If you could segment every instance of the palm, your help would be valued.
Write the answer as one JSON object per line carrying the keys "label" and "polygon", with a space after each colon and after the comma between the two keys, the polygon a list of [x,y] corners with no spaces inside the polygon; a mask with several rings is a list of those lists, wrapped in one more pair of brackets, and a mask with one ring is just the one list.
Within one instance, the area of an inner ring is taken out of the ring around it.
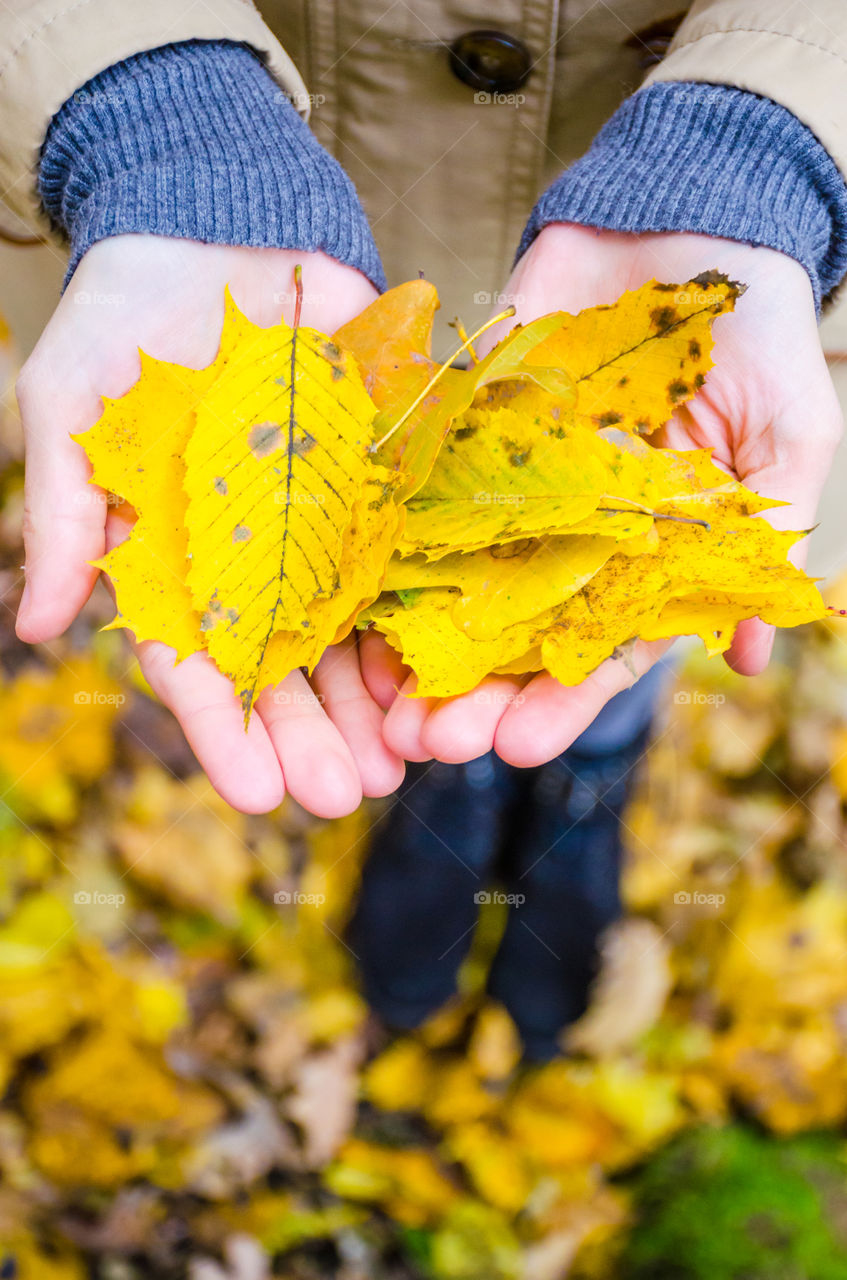
{"label": "palm", "polygon": [[[102,241],[86,254],[20,379],[19,395],[27,440],[27,590],[18,621],[19,634],[28,641],[47,641],[61,633],[86,601],[97,574],[89,564],[126,533],[88,485],[89,468],[82,450],[68,434],[86,430],[100,414],[100,395],[121,396],[139,375],[138,347],[155,357],[194,367],[205,367],[216,355],[222,323],[224,286],[229,284],[236,302],[254,322],[265,326],[293,313],[293,266],[303,262],[304,289],[303,322],[331,332],[371,302],[376,292],[361,274],[321,254],[215,246],[151,236],[126,236]],[[315,697],[301,672],[294,672],[275,694],[264,693],[246,735],[234,689],[205,655],[195,655],[174,668],[174,650],[150,641],[137,647],[138,657],[149,683],[175,714],[214,785],[234,806],[253,812],[274,808],[287,790],[306,807],[325,817],[352,811],[364,794],[386,794],[402,780],[402,765],[382,742],[382,715],[362,682],[353,641],[326,652],[314,679]]]}
{"label": "palm", "polygon": [[[654,441],[677,449],[712,448],[716,460],[757,491],[792,503],[769,517],[782,528],[810,528],[840,433],[840,412],[819,343],[811,287],[804,268],[776,251],[700,236],[681,234],[628,235],[566,225],[547,227],[519,264],[506,289],[516,301],[517,319],[524,322],[555,310],[573,311],[614,300],[623,292],[654,278],[681,283],[714,268],[749,286],[733,314],[715,324],[715,367],[697,398],[675,416]],[[494,747],[503,758],[521,767],[541,763],[565,749],[596,716],[610,696],[629,685],[633,677],[622,662],[609,660],[578,687],[566,688],[547,675],[536,676],[522,688],[517,680],[491,679],[476,693],[445,701],[401,698],[393,702],[386,719],[385,736],[392,748],[412,759],[466,760]],[[772,641],[771,630],[755,619],[741,625],[726,659],[739,671],[753,675],[766,665]],[[669,642],[637,645],[635,664],[640,674],[664,654]],[[365,674],[376,695],[387,700],[385,680],[371,675],[370,660]],[[522,694],[510,706],[508,694]]]}

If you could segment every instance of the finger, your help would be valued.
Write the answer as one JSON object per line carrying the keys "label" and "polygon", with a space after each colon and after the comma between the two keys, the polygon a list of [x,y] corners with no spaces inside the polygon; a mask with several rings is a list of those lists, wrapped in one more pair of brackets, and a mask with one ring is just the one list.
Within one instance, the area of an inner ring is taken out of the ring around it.
{"label": "finger", "polygon": [[361,676],[355,635],[326,650],[313,673],[312,685],[323,702],[324,709],[349,748],[357,767],[364,795],[369,797],[386,796],[398,788],[403,779],[405,770],[402,759],[389,749],[383,738],[383,713],[368,691]]}
{"label": "finger", "polygon": [[401,655],[389,645],[385,637],[374,630],[367,630],[360,634],[358,642],[362,677],[371,696],[382,709],[387,711],[396,699],[399,691],[409,674],[409,668],[403,663]]}
{"label": "finger", "polygon": [[218,793],[234,808],[246,813],[265,813],[281,804],[285,791],[283,775],[274,745],[260,717],[254,712],[245,733],[241,705],[229,680],[223,676],[207,654],[196,653],[174,667],[174,650],[157,642],[148,641],[135,646],[142,672],[153,690],[179,721],[188,742]]}
{"label": "finger", "polygon": [[730,647],[724,655],[727,665],[738,674],[748,676],[761,674],[767,667],[772,653],[775,637],[775,627],[765,623],[758,617],[741,622],[737,627]]}
{"label": "finger", "polygon": [[[23,528],[26,558],[26,583],[17,620],[17,635],[29,644],[52,639],[64,631],[88,599],[99,572],[88,563],[103,555],[106,496],[101,489],[88,483],[91,470],[82,448],[71,440],[68,432],[83,430],[95,420],[99,411],[99,399],[48,394],[44,384],[31,381],[35,374],[22,377],[17,390],[26,437],[25,511]],[[57,405],[61,407],[61,419],[57,421]]]}
{"label": "finger", "polygon": [[485,754],[492,749],[497,726],[509,707],[520,703],[522,699],[520,680],[502,677],[489,677],[475,691],[437,703],[424,723],[421,732],[421,743],[434,759],[447,763],[464,763]]}
{"label": "finger", "polygon": [[417,677],[411,673],[400,688],[398,695],[386,714],[383,724],[383,735],[388,748],[407,761],[421,762],[433,758],[423,743],[421,735],[425,723],[430,713],[440,700],[433,698],[417,698],[413,696],[417,685]]}
{"label": "finger", "polygon": [[629,687],[667,652],[673,642],[668,639],[650,642],[637,641],[632,654],[632,670],[620,659],[607,659],[578,686],[564,686],[547,673],[536,676],[521,691],[522,702],[508,706],[497,727],[494,739],[494,749],[505,762],[518,767],[533,767],[547,762],[566,750],[593,721],[611,697]]}
{"label": "finger", "polygon": [[[761,517],[778,529],[791,530],[811,529],[815,521],[819,502],[841,434],[842,427],[840,411],[827,372],[822,369],[821,384],[827,394],[812,415],[815,427],[811,437],[805,420],[799,429],[791,419],[775,423],[772,432],[773,452],[764,464],[748,470],[740,468],[743,484],[758,493],[790,504],[764,512]],[[773,649],[775,629],[757,618],[740,623],[724,659],[731,669],[742,675],[757,675],[766,669]],[[800,567],[805,567],[808,553],[808,538],[802,538],[790,549],[789,558]]]}
{"label": "finger", "polygon": [[265,689],[257,701],[256,707],[272,742],[281,765],[286,788],[292,797],[308,811],[322,818],[342,817],[354,811],[362,801],[362,786],[353,756],[341,735],[328,718],[318,698],[300,670],[293,672],[276,687]]}

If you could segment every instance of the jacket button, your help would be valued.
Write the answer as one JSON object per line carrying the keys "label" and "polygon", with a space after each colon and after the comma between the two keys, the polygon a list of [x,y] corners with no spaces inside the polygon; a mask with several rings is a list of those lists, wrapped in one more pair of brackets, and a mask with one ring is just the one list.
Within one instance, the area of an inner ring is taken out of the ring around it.
{"label": "jacket button", "polygon": [[508,93],[520,88],[526,81],[532,68],[532,56],[528,47],[518,39],[501,32],[488,30],[476,30],[459,36],[449,45],[450,69],[458,79],[472,88],[493,93]]}

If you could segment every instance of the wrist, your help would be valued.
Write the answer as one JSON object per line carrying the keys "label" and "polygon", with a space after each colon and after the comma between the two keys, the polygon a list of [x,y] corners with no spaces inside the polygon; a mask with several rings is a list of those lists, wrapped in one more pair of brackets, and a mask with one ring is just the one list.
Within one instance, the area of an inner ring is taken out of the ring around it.
{"label": "wrist", "polygon": [[552,223],[568,222],[625,233],[693,233],[777,250],[799,261],[808,273],[817,303],[835,287],[847,269],[847,189],[839,170],[813,134],[787,110],[764,98],[728,87],[703,84],[671,83],[650,86],[628,99],[600,133],[587,154],[560,177],[538,200],[521,242],[519,258],[543,228]]}
{"label": "wrist", "polygon": [[48,216],[70,238],[69,276],[88,247],[105,237],[129,233],[149,233],[218,244],[320,251],[363,272],[379,289],[385,285],[378,253],[352,184],[336,161],[321,147],[280,88],[248,48],[225,41],[194,41],[142,53],[101,73],[64,104],[51,123],[42,153],[38,188]]}

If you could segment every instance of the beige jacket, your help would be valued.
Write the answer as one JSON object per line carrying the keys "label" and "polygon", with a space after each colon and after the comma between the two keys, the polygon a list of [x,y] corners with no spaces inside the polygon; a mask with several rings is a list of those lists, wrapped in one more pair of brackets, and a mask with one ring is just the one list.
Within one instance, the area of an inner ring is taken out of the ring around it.
{"label": "beige jacket", "polygon": [[[690,80],[729,84],[760,93],[785,105],[812,129],[847,175],[847,0],[696,0],[684,16],[685,0],[484,0],[265,0],[261,12],[244,0],[3,0],[0,20],[0,226],[47,235],[33,187],[37,156],[52,115],[75,90],[102,69],[138,51],[189,38],[224,38],[247,42],[264,55],[273,74],[311,121],[317,136],[341,161],[359,188],[392,284],[421,271],[438,283],[447,314],[471,314],[468,303],[502,287],[531,204],[549,180],[580,153],[623,98],[640,86],[651,53],[666,51],[666,34],[677,28],[669,50],[646,80]],[[484,27],[519,38],[532,54],[532,72],[518,93],[485,102],[451,72],[445,47],[459,35]]]}

